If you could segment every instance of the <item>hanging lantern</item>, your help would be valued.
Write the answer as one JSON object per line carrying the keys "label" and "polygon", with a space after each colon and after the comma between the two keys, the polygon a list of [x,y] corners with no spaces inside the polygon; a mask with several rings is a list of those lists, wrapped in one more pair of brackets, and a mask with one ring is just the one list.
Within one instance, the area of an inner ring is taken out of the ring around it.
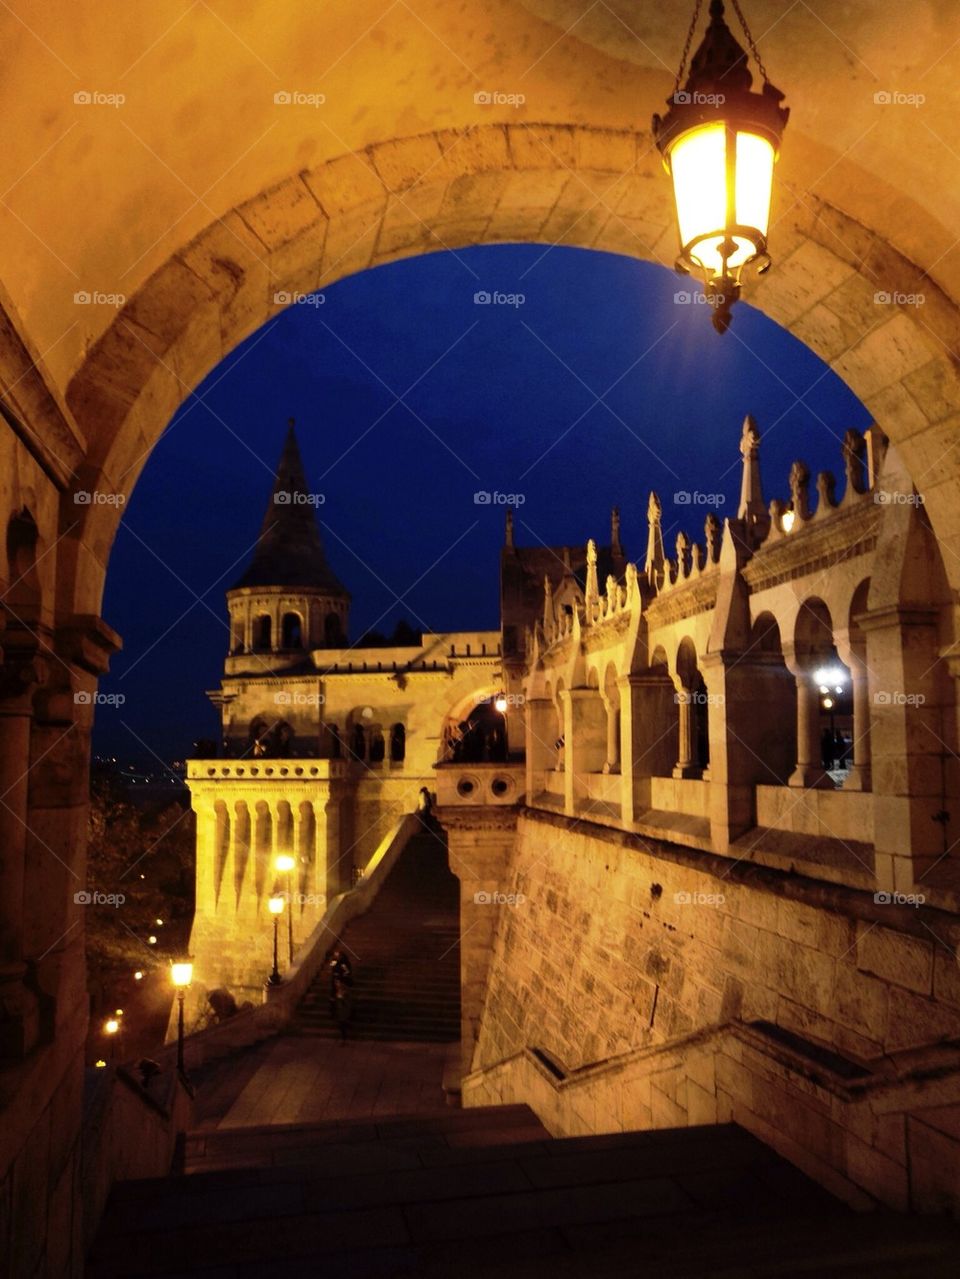
{"label": "hanging lantern", "polygon": [[680,88],[703,0],[697,2],[666,116],[653,116],[653,133],[665,167],[672,178],[680,244],[676,268],[682,274],[699,274],[713,308],[713,326],[721,333],[729,327],[731,306],[740,297],[741,275],[746,266],[764,273],[770,266],[767,242],[773,171],[790,109],[779,106],[784,96],[769,80],[737,0],[732,3],[763,80],[762,92],[753,92],[747,55],[725,23],[723,0],[711,0],[709,27],[691,62],[684,88]]}

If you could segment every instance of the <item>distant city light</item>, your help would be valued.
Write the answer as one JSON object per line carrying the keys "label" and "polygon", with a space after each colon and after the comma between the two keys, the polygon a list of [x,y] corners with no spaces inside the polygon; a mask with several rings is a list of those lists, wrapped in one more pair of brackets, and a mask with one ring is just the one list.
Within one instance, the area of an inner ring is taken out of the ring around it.
{"label": "distant city light", "polygon": [[107,1064],[105,1060],[99,1059],[94,1063],[96,1068],[105,1068]]}
{"label": "distant city light", "polygon": [[119,1021],[114,1018],[108,1018],[104,1024],[104,1032],[109,1035],[112,1035],[117,1033],[119,1029]]}
{"label": "distant city light", "polygon": [[142,981],[144,974],[142,970],[136,970],[134,973],[134,979],[137,981]]}
{"label": "distant city light", "polygon": [[157,937],[154,935],[150,935],[147,940],[148,944],[153,945],[157,944]]}

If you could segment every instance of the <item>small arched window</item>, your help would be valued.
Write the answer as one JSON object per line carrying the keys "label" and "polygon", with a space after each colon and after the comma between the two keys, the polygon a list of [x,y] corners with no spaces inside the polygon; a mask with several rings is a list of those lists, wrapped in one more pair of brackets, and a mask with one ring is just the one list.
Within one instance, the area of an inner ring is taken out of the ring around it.
{"label": "small arched window", "polygon": [[336,613],[331,612],[326,615],[324,622],[324,635],[325,645],[329,647],[339,647],[342,642],[342,631],[340,619]]}
{"label": "small arched window", "polygon": [[303,639],[302,620],[299,614],[294,612],[288,612],[283,615],[282,622],[282,648],[287,649],[303,648]]}
{"label": "small arched window", "polygon": [[359,724],[355,724],[353,728],[351,751],[352,755],[357,762],[363,762],[366,757],[366,736],[363,725]]}
{"label": "small arched window", "polygon": [[261,651],[270,650],[272,646],[272,618],[265,613],[256,618],[254,626],[254,648]]}
{"label": "small arched window", "polygon": [[396,723],[391,727],[390,740],[390,758],[392,762],[400,762],[404,760],[405,756],[405,726],[401,723]]}
{"label": "small arched window", "polygon": [[383,733],[378,728],[371,730],[370,734],[369,753],[369,761],[372,763],[382,763],[385,757],[385,745]]}

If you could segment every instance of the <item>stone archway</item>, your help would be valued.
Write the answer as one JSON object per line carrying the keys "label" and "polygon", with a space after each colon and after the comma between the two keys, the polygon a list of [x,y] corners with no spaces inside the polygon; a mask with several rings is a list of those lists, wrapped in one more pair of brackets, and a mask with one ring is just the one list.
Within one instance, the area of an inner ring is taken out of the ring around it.
{"label": "stone archway", "polygon": [[[647,134],[596,128],[526,123],[443,130],[392,140],[340,157],[274,185],[220,218],[165,263],[118,314],[69,383],[67,402],[91,444],[74,488],[129,493],[156,440],[182,401],[219,361],[299,294],[307,294],[369,267],[430,251],[506,241],[575,245],[669,263],[674,247],[669,191]],[[745,296],[807,344],[844,378],[898,447],[925,502],[955,581],[960,584],[960,512],[953,501],[960,465],[952,440],[960,411],[960,381],[956,368],[957,307],[916,265],[849,215],[812,197],[780,216],[776,226],[777,267]],[[108,557],[122,508],[108,504],[82,507],[82,518],[65,537],[59,605],[68,614],[98,613]],[[875,303],[877,293],[926,295],[924,310]]]}

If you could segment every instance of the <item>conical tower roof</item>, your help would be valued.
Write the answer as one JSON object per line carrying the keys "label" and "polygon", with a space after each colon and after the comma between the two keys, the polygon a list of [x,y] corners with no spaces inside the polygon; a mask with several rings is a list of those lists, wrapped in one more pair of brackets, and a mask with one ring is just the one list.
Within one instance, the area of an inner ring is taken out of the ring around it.
{"label": "conical tower roof", "polygon": [[269,502],[250,564],[233,589],[256,587],[297,587],[318,589],[328,594],[349,598],[349,593],[339,581],[326,560],[313,505],[304,500],[309,492],[293,424],[291,420]]}

